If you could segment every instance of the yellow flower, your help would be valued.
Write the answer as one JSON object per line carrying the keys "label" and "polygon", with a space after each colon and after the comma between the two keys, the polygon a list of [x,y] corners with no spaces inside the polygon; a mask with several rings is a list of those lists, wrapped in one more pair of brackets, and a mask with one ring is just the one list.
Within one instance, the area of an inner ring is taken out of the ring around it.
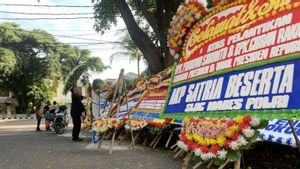
{"label": "yellow flower", "polygon": [[221,147],[223,147],[226,140],[225,137],[218,137],[217,140],[217,144]]}
{"label": "yellow flower", "polygon": [[226,138],[227,137],[231,137],[234,133],[235,132],[231,130],[227,130],[225,133]]}
{"label": "yellow flower", "polygon": [[236,122],[240,124],[243,122],[244,116],[237,116],[236,118]]}
{"label": "yellow flower", "polygon": [[189,118],[184,118],[184,123],[187,124],[191,121],[190,120]]}
{"label": "yellow flower", "polygon": [[191,135],[187,135],[186,137],[188,141],[192,141],[193,140],[193,136]]}

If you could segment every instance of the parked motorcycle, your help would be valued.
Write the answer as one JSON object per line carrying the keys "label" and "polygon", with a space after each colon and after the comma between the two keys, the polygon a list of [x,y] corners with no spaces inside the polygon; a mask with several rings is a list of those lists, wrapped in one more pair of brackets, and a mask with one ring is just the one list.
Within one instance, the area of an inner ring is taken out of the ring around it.
{"label": "parked motorcycle", "polygon": [[63,134],[65,130],[69,123],[69,119],[67,115],[67,107],[64,105],[60,106],[59,106],[58,110],[50,110],[47,114],[46,112],[45,117],[50,123],[50,127],[58,134]]}

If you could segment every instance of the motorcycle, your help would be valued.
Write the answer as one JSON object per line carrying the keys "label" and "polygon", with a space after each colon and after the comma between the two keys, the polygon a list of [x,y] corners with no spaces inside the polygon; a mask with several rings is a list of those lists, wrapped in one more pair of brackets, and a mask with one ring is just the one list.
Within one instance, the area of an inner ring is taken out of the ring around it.
{"label": "motorcycle", "polygon": [[67,115],[67,107],[64,105],[60,106],[59,106],[58,110],[50,110],[49,113],[46,113],[45,116],[46,119],[49,120],[50,124],[50,127],[58,134],[62,134],[66,131],[65,130],[69,123],[69,119]]}

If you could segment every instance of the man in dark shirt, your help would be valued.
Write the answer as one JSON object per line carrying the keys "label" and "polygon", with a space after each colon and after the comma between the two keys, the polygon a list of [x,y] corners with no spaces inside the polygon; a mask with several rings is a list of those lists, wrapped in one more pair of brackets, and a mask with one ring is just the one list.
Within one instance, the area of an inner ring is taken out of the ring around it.
{"label": "man in dark shirt", "polygon": [[78,87],[77,86],[73,86],[71,90],[72,94],[71,114],[71,115],[73,122],[72,139],[74,141],[83,141],[81,140],[83,139],[79,138],[79,134],[81,129],[81,116],[85,109],[84,105],[82,103],[83,96],[81,96],[81,92],[80,92]]}

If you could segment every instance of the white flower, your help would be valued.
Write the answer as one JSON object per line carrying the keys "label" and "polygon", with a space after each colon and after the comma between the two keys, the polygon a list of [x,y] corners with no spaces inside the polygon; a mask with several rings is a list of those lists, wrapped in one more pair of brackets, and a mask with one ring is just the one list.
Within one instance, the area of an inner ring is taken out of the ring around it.
{"label": "white flower", "polygon": [[179,54],[178,53],[174,55],[175,60],[179,59]]}
{"label": "white flower", "polygon": [[217,153],[218,158],[222,160],[225,160],[227,154],[227,150],[226,152],[223,148],[221,151],[220,149]]}
{"label": "white flower", "polygon": [[185,21],[183,17],[182,18],[181,17],[179,21],[180,25],[181,27],[181,23],[182,25]]}
{"label": "white flower", "polygon": [[246,145],[248,143],[244,138],[243,136],[239,136],[237,140],[235,141],[240,145],[238,146]]}
{"label": "white flower", "polygon": [[236,141],[232,141],[229,145],[229,147],[233,150],[238,150],[239,148],[239,143]]}
{"label": "white flower", "polygon": [[182,45],[183,41],[181,40],[179,40],[177,44],[180,45]]}
{"label": "white flower", "polygon": [[256,118],[257,117],[252,117],[252,120],[250,121],[250,125],[254,127],[259,125],[260,123],[260,119]]}
{"label": "white flower", "polygon": [[170,53],[172,56],[175,55],[176,51],[172,49],[170,49]]}
{"label": "white flower", "polygon": [[249,127],[247,128],[242,130],[243,134],[248,138],[251,138],[255,133],[255,131]]}
{"label": "white flower", "polygon": [[215,157],[216,157],[213,153],[209,152],[210,153],[205,153],[201,155],[201,158],[205,161],[209,160]]}
{"label": "white flower", "polygon": [[194,151],[195,155],[196,156],[201,156],[203,153],[200,148],[198,148]]}
{"label": "white flower", "polygon": [[198,0],[199,3],[203,5],[203,7],[205,7],[206,8],[208,4],[207,1],[208,0]]}
{"label": "white flower", "polygon": [[188,151],[188,147],[184,142],[180,141],[178,141],[177,144],[177,146],[181,148],[183,150],[187,152]]}

